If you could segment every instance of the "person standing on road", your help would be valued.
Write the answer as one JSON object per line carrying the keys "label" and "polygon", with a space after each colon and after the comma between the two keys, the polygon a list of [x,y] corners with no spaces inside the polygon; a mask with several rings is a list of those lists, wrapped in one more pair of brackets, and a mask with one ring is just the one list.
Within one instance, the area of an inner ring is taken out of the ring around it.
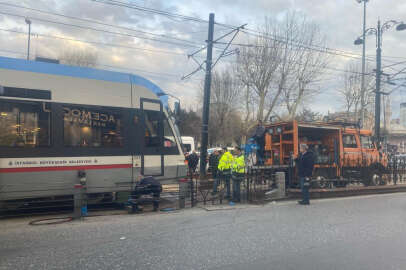
{"label": "person standing on road", "polygon": [[220,158],[219,153],[216,149],[210,156],[209,161],[209,165],[212,175],[214,181],[213,186],[213,193],[217,193],[218,181],[218,167]]}
{"label": "person standing on road", "polygon": [[312,176],[314,164],[314,156],[312,152],[308,150],[308,146],[305,144],[300,144],[300,152],[299,156],[295,159],[297,166],[299,179],[302,192],[302,200],[297,202],[302,205],[309,205],[310,203],[309,192],[310,185],[310,181]]}
{"label": "person standing on road", "polygon": [[253,137],[258,147],[257,150],[257,165],[262,165],[264,164],[264,160],[265,140],[265,128],[262,123],[262,121],[258,121],[258,123]]}
{"label": "person standing on road", "polygon": [[224,153],[221,157],[219,161],[218,169],[221,174],[221,176],[224,181],[226,186],[227,197],[229,200],[231,196],[230,183],[231,173],[231,169],[233,162],[234,159],[232,154],[227,150],[227,147],[223,147]]}
{"label": "person standing on road", "polygon": [[199,162],[199,158],[195,151],[193,149],[193,152],[187,156],[186,161],[187,159],[189,170],[189,172],[191,176],[195,173],[197,166]]}
{"label": "person standing on road", "polygon": [[233,192],[233,196],[232,201],[235,202],[241,202],[241,192],[240,187],[241,189],[241,183],[244,179],[245,173],[245,160],[241,148],[237,147],[236,148],[236,157],[234,160],[232,167],[232,172]]}

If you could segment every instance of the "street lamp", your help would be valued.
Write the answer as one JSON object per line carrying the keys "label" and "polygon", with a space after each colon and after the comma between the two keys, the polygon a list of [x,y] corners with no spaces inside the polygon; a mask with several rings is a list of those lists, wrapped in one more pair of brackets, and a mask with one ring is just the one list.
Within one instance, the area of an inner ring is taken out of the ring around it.
{"label": "street lamp", "polygon": [[[365,65],[365,47],[366,45],[364,41],[362,44],[363,45],[362,56],[362,71],[361,90],[361,125],[363,126],[364,121],[365,103]],[[366,20],[366,3],[370,0],[355,0],[359,3],[363,2],[363,40],[365,40]],[[355,44],[358,45],[360,44]]]}
{"label": "street lamp", "polygon": [[29,60],[30,48],[30,41],[31,25],[31,20],[29,18],[25,18],[25,23],[28,24],[28,43],[27,56],[27,60]]}
{"label": "street lamp", "polygon": [[402,22],[403,23],[398,24],[396,28],[397,31],[401,31],[406,30],[406,24]]}
{"label": "street lamp", "polygon": [[380,109],[380,102],[381,94],[380,88],[382,71],[381,68],[381,58],[382,34],[397,24],[396,30],[401,31],[406,30],[406,25],[404,22],[400,22],[393,20],[388,21],[381,25],[380,19],[378,21],[377,28],[369,28],[364,31],[362,36],[358,37],[354,42],[355,45],[365,44],[365,35],[374,35],[377,37],[376,44],[377,49],[376,50],[376,80],[375,103],[375,135],[377,142],[380,142],[380,114],[381,116]]}

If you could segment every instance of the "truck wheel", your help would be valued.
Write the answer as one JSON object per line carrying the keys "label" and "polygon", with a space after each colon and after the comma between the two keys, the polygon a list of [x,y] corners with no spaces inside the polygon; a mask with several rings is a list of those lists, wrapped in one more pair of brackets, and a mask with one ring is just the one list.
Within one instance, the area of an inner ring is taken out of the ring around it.
{"label": "truck wheel", "polygon": [[328,180],[327,175],[324,173],[320,172],[315,178],[316,181],[312,181],[314,182],[312,184],[313,188],[326,189],[331,188],[330,183]]}
{"label": "truck wheel", "polygon": [[382,173],[376,168],[372,169],[371,170],[366,176],[364,180],[364,185],[369,186],[377,186],[381,184],[382,182]]}

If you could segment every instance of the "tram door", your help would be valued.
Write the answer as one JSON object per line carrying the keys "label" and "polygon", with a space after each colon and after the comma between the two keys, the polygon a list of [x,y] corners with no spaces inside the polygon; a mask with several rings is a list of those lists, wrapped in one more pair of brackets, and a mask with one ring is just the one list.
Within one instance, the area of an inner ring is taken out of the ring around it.
{"label": "tram door", "polygon": [[163,121],[164,117],[162,103],[158,100],[141,98],[140,102],[141,116],[142,142],[143,140],[141,151],[141,173],[146,176],[164,176],[164,128]]}

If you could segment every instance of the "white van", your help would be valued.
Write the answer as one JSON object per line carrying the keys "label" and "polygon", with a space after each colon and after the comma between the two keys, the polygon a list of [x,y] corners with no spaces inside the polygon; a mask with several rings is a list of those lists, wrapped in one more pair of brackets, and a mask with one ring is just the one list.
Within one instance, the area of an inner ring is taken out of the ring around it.
{"label": "white van", "polygon": [[182,146],[184,153],[190,153],[194,151],[195,149],[195,145],[194,138],[189,136],[182,136],[181,138],[182,142]]}

